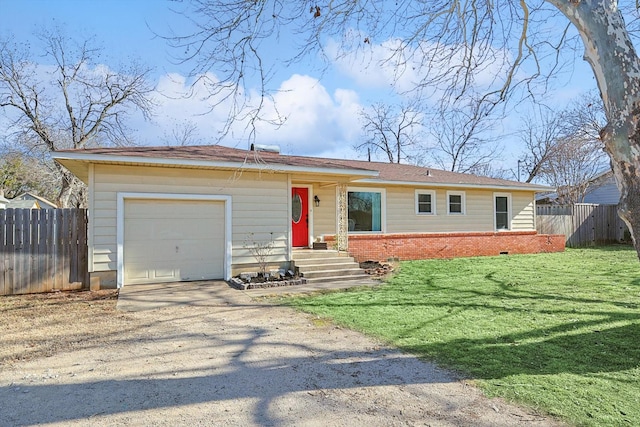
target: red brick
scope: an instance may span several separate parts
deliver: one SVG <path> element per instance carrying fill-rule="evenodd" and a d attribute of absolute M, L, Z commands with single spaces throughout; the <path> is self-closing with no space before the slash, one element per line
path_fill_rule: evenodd
<path fill-rule="evenodd" d="M 512 232 L 429 233 L 350 235 L 348 241 L 350 255 L 355 257 L 357 261 L 364 261 L 368 260 L 385 261 L 391 258 L 406 260 L 437 258 L 447 258 L 498 255 L 502 253 L 515 254 L 523 254 L 549 252 L 563 252 L 565 245 L 565 236 L 540 234 L 534 231 L 516 231 Z M 335 242 L 335 235 L 327 235 L 324 241 Z"/>

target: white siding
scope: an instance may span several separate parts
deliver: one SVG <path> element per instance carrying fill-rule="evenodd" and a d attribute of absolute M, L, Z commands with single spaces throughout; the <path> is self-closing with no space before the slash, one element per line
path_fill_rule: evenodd
<path fill-rule="evenodd" d="M 255 241 L 272 238 L 277 242 L 272 257 L 272 263 L 286 260 L 289 215 L 287 206 L 288 198 L 287 176 L 283 174 L 236 172 L 238 171 L 213 171 L 190 169 L 99 165 L 95 165 L 94 172 L 93 207 L 90 228 L 93 243 L 92 254 L 94 259 L 89 271 L 111 271 L 117 269 L 116 224 L 116 194 L 121 192 L 226 195 L 232 196 L 233 227 L 232 234 L 232 264 L 251 264 L 257 262 L 246 247 Z"/>

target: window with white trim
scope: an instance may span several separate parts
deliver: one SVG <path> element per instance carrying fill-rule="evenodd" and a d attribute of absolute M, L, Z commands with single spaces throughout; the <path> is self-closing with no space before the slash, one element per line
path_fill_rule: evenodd
<path fill-rule="evenodd" d="M 348 228 L 350 232 L 380 232 L 384 230 L 384 224 L 385 218 L 384 207 L 385 191 L 381 190 L 365 188 L 349 188 L 347 193 L 348 219 Z"/>
<path fill-rule="evenodd" d="M 509 193 L 494 193 L 494 206 L 495 228 L 497 230 L 509 230 L 510 228 L 511 197 Z"/>
<path fill-rule="evenodd" d="M 450 215 L 465 215 L 465 192 L 459 192 L 447 191 L 447 213 Z"/>
<path fill-rule="evenodd" d="M 436 215 L 436 196 L 435 191 L 427 190 L 415 190 L 415 197 L 416 215 Z"/>

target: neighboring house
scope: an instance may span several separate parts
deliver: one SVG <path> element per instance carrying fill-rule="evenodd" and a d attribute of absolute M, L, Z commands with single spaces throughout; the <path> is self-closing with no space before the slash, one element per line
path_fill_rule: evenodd
<path fill-rule="evenodd" d="M 2 195 L 0 197 L 0 209 L 11 209 L 9 208 L 18 209 L 55 209 L 57 206 L 51 202 L 39 196 L 29 193 L 24 193 L 14 198 L 9 200 Z"/>
<path fill-rule="evenodd" d="M 6 209 L 41 209 L 40 203 L 36 200 L 22 200 L 11 199 L 5 206 Z"/>
<path fill-rule="evenodd" d="M 0 190 L 0 209 L 4 209 L 8 203 L 10 201 L 4 197 L 4 191 Z"/>
<path fill-rule="evenodd" d="M 550 187 L 438 170 L 408 165 L 282 155 L 276 152 L 243 150 L 217 146 L 183 146 L 179 147 L 134 147 L 102 148 L 60 151 L 53 157 L 88 185 L 89 231 L 89 269 L 93 288 L 127 284 L 222 278 L 226 279 L 257 265 L 249 247 L 274 241 L 269 258 L 271 264 L 285 266 L 291 261 L 294 249 L 311 247 L 314 242 L 327 242 L 329 247 L 347 251 L 358 260 L 408 259 L 562 251 L 565 237 L 536 234 L 534 194 L 541 191 L 550 191 Z"/>
<path fill-rule="evenodd" d="M 587 188 L 583 202 L 587 203 L 609 205 L 618 205 L 620 197 L 620 192 L 616 184 L 615 179 L 611 170 L 609 170 L 599 175 L 592 180 Z"/>
<path fill-rule="evenodd" d="M 620 193 L 617 187 L 612 171 L 610 170 L 601 173 L 588 182 L 586 186 L 584 195 L 580 203 L 585 203 L 605 205 L 616 205 L 619 203 Z M 561 196 L 561 189 L 559 192 L 540 193 L 536 195 L 536 202 L 539 204 L 560 204 Z"/>
<path fill-rule="evenodd" d="M 12 201 L 37 201 L 40 209 L 53 209 L 58 208 L 56 204 L 42 197 L 29 192 L 27 192 L 15 197 Z"/>
<path fill-rule="evenodd" d="M 558 196 L 557 192 L 542 192 L 536 194 L 535 199 L 536 205 L 543 205 L 558 204 Z"/>

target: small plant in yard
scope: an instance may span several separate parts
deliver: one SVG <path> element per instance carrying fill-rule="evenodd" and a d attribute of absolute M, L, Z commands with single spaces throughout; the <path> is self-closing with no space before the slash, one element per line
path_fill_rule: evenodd
<path fill-rule="evenodd" d="M 273 232 L 271 232 L 269 240 L 264 240 L 260 241 L 256 240 L 254 233 L 249 233 L 244 243 L 244 248 L 248 250 L 257 261 L 259 268 L 259 275 L 265 278 L 268 265 L 268 261 L 274 250 L 275 246 L 275 242 L 273 236 Z"/>
<path fill-rule="evenodd" d="M 381 287 L 292 299 L 291 305 L 383 339 L 397 347 L 456 370 L 469 377 L 489 395 L 500 396 L 541 410 L 577 425 L 594 426 L 640 425 L 640 265 L 633 247 L 615 246 L 589 249 L 569 249 L 564 253 L 403 262 L 398 272 Z"/>

